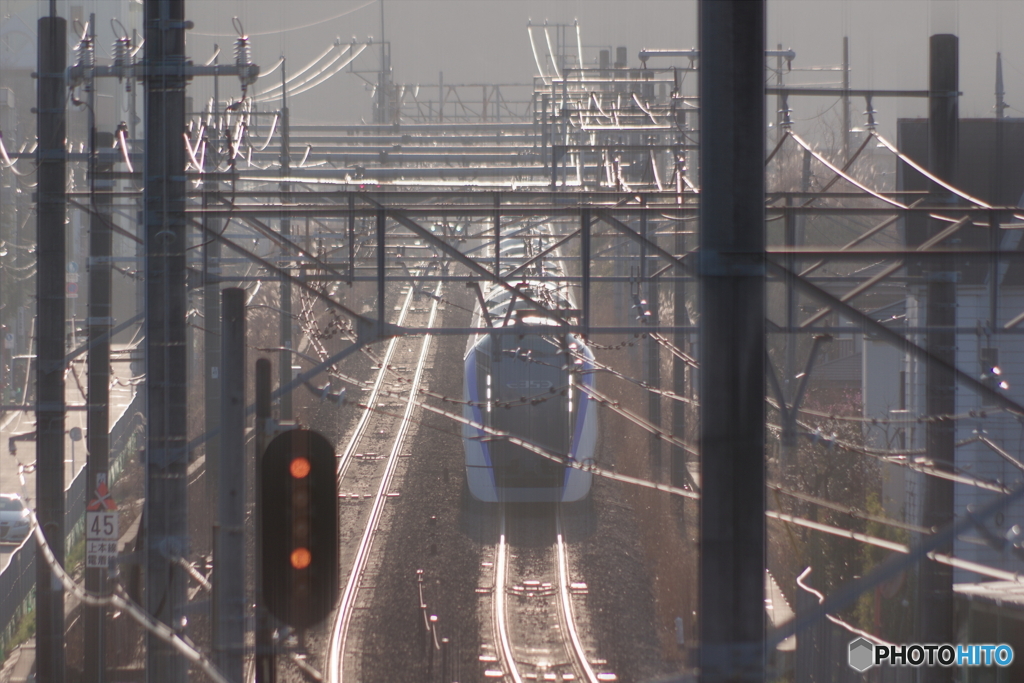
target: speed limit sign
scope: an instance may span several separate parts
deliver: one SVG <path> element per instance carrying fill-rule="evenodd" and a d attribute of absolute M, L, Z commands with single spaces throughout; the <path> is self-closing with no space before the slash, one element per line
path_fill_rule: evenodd
<path fill-rule="evenodd" d="M 117 511 L 102 510 L 104 511 L 87 511 L 86 516 L 86 567 L 108 568 L 111 560 L 116 558 L 117 554 L 118 530 L 118 515 Z"/>
<path fill-rule="evenodd" d="M 108 568 L 111 560 L 116 558 L 119 533 L 119 522 L 117 508 L 107 486 L 107 478 L 105 473 L 97 476 L 96 496 L 88 505 L 86 511 L 86 567 Z"/>
<path fill-rule="evenodd" d="M 101 511 L 97 512 L 87 512 L 87 540 L 95 540 L 116 541 L 118 538 L 118 513 L 115 511 Z"/>

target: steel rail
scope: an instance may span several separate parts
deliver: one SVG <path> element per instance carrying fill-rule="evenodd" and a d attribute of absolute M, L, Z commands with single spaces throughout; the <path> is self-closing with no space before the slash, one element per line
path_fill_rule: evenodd
<path fill-rule="evenodd" d="M 363 412 L 345 449 L 339 457 L 337 472 L 337 479 L 339 486 L 351 461 L 351 457 L 356 447 L 364 435 L 365 431 L 374 411 L 370 409 Z M 393 357 L 400 338 L 397 336 L 390 339 L 385 353 L 381 361 L 380 371 L 377 375 L 370 393 L 365 403 L 370 406 L 376 405 L 381 393 L 391 360 Z M 403 325 L 415 294 L 416 288 L 411 285 L 399 314 L 397 325 Z"/>
<path fill-rule="evenodd" d="M 494 569 L 494 589 L 492 595 L 492 606 L 493 624 L 498 643 L 501 661 L 505 670 L 514 683 L 522 683 L 523 680 L 516 663 L 509 635 L 506 610 L 506 583 L 508 568 L 508 553 L 506 535 L 506 520 L 505 507 L 504 503 L 499 503 L 499 538 Z"/>
<path fill-rule="evenodd" d="M 568 640 L 567 651 L 573 654 L 575 659 L 574 668 L 590 683 L 598 683 L 598 678 L 590 664 L 580 638 L 575 622 L 575 615 L 569 591 L 568 561 L 563 536 L 561 506 L 557 506 L 556 511 L 556 547 L 558 570 L 559 595 L 561 608 L 560 613 L 562 624 L 563 640 Z"/>
<path fill-rule="evenodd" d="M 504 504 L 499 503 L 498 511 L 499 525 L 499 535 L 494 566 L 494 586 L 492 594 L 492 623 L 499 656 L 505 676 L 515 683 L 521 683 L 524 679 L 517 663 L 509 631 L 509 615 L 507 611 L 509 559 L 506 528 L 506 509 Z M 563 648 L 577 677 L 589 683 L 598 683 L 598 678 L 588 660 L 575 624 L 575 616 L 569 591 L 568 564 L 562 532 L 560 509 L 555 516 L 556 541 L 553 549 L 557 567 L 558 599 L 557 615 Z"/>
<path fill-rule="evenodd" d="M 330 683 L 341 683 L 344 678 L 343 656 L 354 609 L 355 600 L 388 493 L 397 465 L 400 451 L 405 441 L 417 403 L 414 399 L 417 393 L 432 338 L 431 334 L 425 334 L 423 339 L 413 379 L 409 388 L 408 401 L 391 450 L 388 457 L 387 465 L 376 495 L 335 619 L 330 638 L 328 652 L 328 675 Z M 439 282 L 432 304 L 427 326 L 433 326 L 439 305 L 439 299 L 443 285 Z M 383 363 L 382 376 L 387 371 L 387 363 Z M 368 408 L 367 413 L 373 412 Z M 409 290 L 414 293 L 415 288 Z"/>

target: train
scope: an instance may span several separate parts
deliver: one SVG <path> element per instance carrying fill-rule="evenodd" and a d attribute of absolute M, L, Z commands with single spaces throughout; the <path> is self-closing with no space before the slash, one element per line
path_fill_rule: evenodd
<path fill-rule="evenodd" d="M 516 291 L 495 283 L 482 286 L 474 314 L 474 328 L 494 330 L 471 335 L 464 358 L 463 427 L 466 479 L 472 498 L 487 503 L 568 503 L 584 500 L 590 493 L 592 475 L 587 466 L 593 465 L 598 431 L 597 403 L 589 399 L 588 388 L 594 387 L 594 353 L 580 337 L 564 329 L 578 314 L 571 288 L 564 282 L 565 265 L 554 245 L 554 237 L 536 227 L 501 240 L 501 275 Z M 515 442 L 517 438 L 556 457 L 551 459 Z"/>

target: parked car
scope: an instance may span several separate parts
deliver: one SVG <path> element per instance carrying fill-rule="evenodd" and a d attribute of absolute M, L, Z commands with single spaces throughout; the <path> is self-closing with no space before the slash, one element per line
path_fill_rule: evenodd
<path fill-rule="evenodd" d="M 14 544 L 21 543 L 29 534 L 31 527 L 29 512 L 23 505 L 19 495 L 15 494 L 0 494 L 0 544 Z"/>

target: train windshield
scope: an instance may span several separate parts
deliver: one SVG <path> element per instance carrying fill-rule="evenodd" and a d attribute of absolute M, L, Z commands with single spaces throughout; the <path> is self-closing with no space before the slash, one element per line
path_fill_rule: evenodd
<path fill-rule="evenodd" d="M 565 457 L 570 447 L 572 414 L 568 409 L 568 373 L 564 370 L 565 356 L 552 342 L 533 335 L 520 339 L 510 339 L 504 346 L 501 362 L 492 362 L 491 369 L 494 408 L 491 415 L 493 428 L 511 433 L 542 448 L 549 453 Z M 561 485 L 564 477 L 564 466 L 520 446 L 504 441 L 492 441 L 492 455 L 497 485 L 510 488 L 529 487 L 556 487 Z"/>

